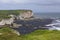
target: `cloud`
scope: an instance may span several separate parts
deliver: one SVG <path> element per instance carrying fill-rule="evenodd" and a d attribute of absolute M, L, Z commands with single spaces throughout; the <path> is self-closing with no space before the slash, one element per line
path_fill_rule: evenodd
<path fill-rule="evenodd" d="M 11 3 L 9 4 L 14 3 L 26 3 L 30 1 L 28 0 L 0 0 L 0 3 Z"/>
<path fill-rule="evenodd" d="M 55 4 L 53 5 L 58 4 L 60 4 L 60 0 L 0 0 L 0 3 L 4 3 L 15 4 L 21 4 L 30 3 L 41 4 Z"/>
<path fill-rule="evenodd" d="M 9 3 L 10 0 L 0 0 L 0 3 Z"/>
<path fill-rule="evenodd" d="M 52 0 L 0 0 L 0 3 L 11 3 L 9 4 L 14 3 L 37 3 L 44 4 L 48 4 L 52 3 Z"/>

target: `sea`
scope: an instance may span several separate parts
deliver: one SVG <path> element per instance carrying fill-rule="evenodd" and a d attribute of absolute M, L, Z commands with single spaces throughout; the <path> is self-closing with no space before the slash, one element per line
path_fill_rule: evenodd
<path fill-rule="evenodd" d="M 43 18 L 60 18 L 60 13 L 34 13 L 35 18 L 36 17 Z"/>
<path fill-rule="evenodd" d="M 52 27 L 48 29 L 51 30 L 60 30 L 60 13 L 35 13 L 34 16 L 38 18 L 49 18 L 54 19 L 51 24 L 48 24 L 46 25 L 47 27 L 50 26 Z"/>

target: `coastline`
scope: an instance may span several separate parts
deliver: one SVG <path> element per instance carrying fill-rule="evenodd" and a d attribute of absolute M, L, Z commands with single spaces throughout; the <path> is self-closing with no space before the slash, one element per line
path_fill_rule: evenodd
<path fill-rule="evenodd" d="M 52 19 L 41 19 L 43 20 L 39 19 L 36 19 L 32 20 L 16 20 L 14 23 L 23 25 L 16 28 L 12 28 L 18 31 L 19 32 L 21 33 L 19 34 L 27 34 L 39 29 L 40 30 L 48 30 L 50 28 L 45 26 L 45 25 L 49 24 L 54 20 Z"/>

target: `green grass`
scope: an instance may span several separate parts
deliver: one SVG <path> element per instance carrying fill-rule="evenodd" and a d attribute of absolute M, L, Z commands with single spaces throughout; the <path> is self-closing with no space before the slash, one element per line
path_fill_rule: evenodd
<path fill-rule="evenodd" d="M 13 33 L 12 29 L 8 27 L 3 27 L 5 28 L 0 29 L 0 33 L 4 33 L 1 35 L 0 36 L 0 40 L 60 40 L 60 31 L 55 30 L 51 31 L 52 30 L 48 31 L 50 30 L 35 30 L 34 32 L 24 35 L 22 35 L 18 36 L 17 34 Z"/>
<path fill-rule="evenodd" d="M 27 34 L 21 37 L 24 38 L 21 40 L 60 40 L 60 31 L 55 31 L 57 30 L 52 31 L 46 30 L 37 30 L 37 31 L 30 33 L 32 34 Z"/>
<path fill-rule="evenodd" d="M 0 40 L 20 40 L 21 39 L 17 34 L 13 33 L 12 29 L 8 27 L 3 27 L 5 28 L 0 29 L 0 33 L 2 33 L 2 35 L 0 35 Z"/>

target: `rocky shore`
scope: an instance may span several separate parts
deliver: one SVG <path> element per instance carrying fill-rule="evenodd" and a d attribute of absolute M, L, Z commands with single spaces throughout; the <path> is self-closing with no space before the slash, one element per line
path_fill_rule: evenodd
<path fill-rule="evenodd" d="M 17 20 L 13 22 L 16 24 L 17 24 L 21 25 L 15 28 L 12 28 L 20 32 L 20 34 L 25 34 L 33 32 L 32 31 L 40 29 L 41 30 L 46 30 L 50 28 L 45 26 L 45 25 L 49 24 L 54 20 L 52 19 L 36 19 L 32 20 Z"/>

